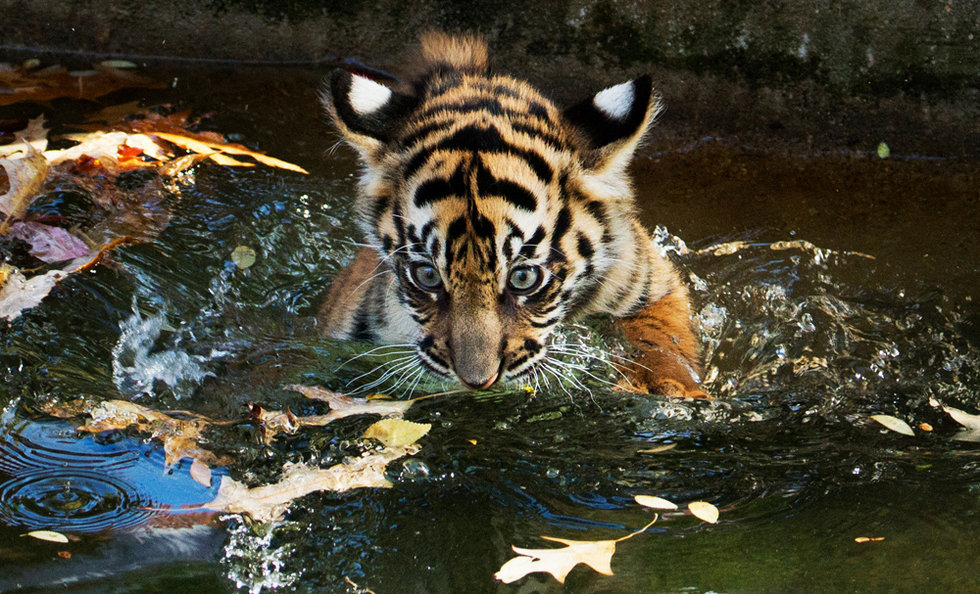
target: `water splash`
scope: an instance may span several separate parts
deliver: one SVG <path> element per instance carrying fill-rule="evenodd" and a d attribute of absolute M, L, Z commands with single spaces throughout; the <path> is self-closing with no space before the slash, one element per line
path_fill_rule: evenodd
<path fill-rule="evenodd" d="M 205 378 L 215 374 L 201 366 L 213 358 L 209 356 L 192 355 L 178 348 L 159 350 L 157 344 L 165 329 L 170 330 L 165 313 L 143 317 L 134 304 L 133 313 L 121 323 L 119 338 L 112 351 L 113 373 L 114 382 L 121 393 L 131 397 L 153 394 L 156 382 L 162 382 L 172 389 L 177 398 L 181 397 L 184 387 L 197 385 Z"/>

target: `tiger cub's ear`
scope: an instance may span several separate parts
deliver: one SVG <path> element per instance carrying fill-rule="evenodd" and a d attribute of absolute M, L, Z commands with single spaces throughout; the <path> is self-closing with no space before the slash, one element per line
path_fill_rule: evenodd
<path fill-rule="evenodd" d="M 633 80 L 604 89 L 592 97 L 565 110 L 564 117 L 577 130 L 585 145 L 584 165 L 588 171 L 604 176 L 617 176 L 625 174 L 625 169 L 631 159 L 636 148 L 662 108 L 659 98 L 654 92 L 650 76 L 642 76 Z"/>
<path fill-rule="evenodd" d="M 370 78 L 343 70 L 333 72 L 328 88 L 321 95 L 322 103 L 331 119 L 346 140 L 359 151 L 364 159 L 371 162 L 377 151 L 387 142 L 403 117 L 412 110 L 416 103 L 415 97 L 401 93 Z"/>

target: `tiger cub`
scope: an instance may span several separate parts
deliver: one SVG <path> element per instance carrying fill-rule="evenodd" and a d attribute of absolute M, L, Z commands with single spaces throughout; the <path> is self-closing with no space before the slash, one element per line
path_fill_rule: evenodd
<path fill-rule="evenodd" d="M 688 290 L 670 263 L 656 251 L 646 230 L 637 221 L 627 166 L 661 107 L 647 75 L 609 88 L 564 112 L 524 81 L 490 72 L 487 46 L 480 38 L 432 33 L 423 36 L 421 74 L 406 84 L 389 86 L 343 69 L 334 73 L 323 95 L 324 108 L 346 142 L 358 152 L 363 165 L 356 207 L 366 244 L 332 286 L 317 318 L 322 331 L 335 338 L 413 344 L 419 362 L 430 372 L 471 389 L 486 389 L 498 382 L 530 379 L 548 355 L 550 335 L 561 322 L 592 314 L 612 314 L 638 352 L 626 372 L 635 388 L 673 396 L 706 397 L 698 385 L 699 347 L 691 328 Z"/>

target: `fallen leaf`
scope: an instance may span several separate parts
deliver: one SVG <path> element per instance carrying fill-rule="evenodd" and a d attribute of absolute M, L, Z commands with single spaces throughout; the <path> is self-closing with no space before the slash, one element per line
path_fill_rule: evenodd
<path fill-rule="evenodd" d="M 8 191 L 0 197 L 0 212 L 6 215 L 7 220 L 22 217 L 44 183 L 48 168 L 48 164 L 43 154 L 35 150 L 29 142 L 26 146 L 27 153 L 19 158 L 10 157 L 0 158 L 0 165 L 6 170 L 9 186 Z M 0 233 L 4 232 L 7 226 L 6 221 L 0 228 Z"/>
<path fill-rule="evenodd" d="M 47 148 L 48 141 L 47 136 L 48 129 L 44 126 L 45 123 L 43 114 L 35 118 L 28 120 L 26 127 L 19 131 L 14 133 L 17 141 L 0 146 L 0 156 L 8 156 L 20 153 L 28 153 L 27 145 L 30 144 L 36 152 L 43 153 Z"/>
<path fill-rule="evenodd" d="M 39 540 L 58 543 L 68 543 L 69 541 L 68 537 L 62 533 L 46 530 L 35 530 L 25 534 L 25 536 L 29 536 Z"/>
<path fill-rule="evenodd" d="M 8 235 L 24 241 L 31 245 L 30 254 L 47 263 L 57 263 L 84 257 L 91 257 L 91 249 L 80 239 L 76 237 L 63 228 L 46 225 L 32 221 L 25 222 L 21 221 L 10 226 Z"/>
<path fill-rule="evenodd" d="M 310 387 L 295 384 L 286 386 L 287 389 L 298 392 L 310 399 L 326 402 L 331 408 L 330 413 L 322 416 L 327 422 L 349 416 L 367 414 L 394 417 L 401 417 L 414 403 L 410 400 L 404 401 L 357 398 L 334 392 L 318 387 Z M 319 417 L 303 417 L 311 420 Z"/>
<path fill-rule="evenodd" d="M 53 270 L 46 273 L 34 276 L 28 279 L 23 276 L 19 271 L 8 271 L 5 282 L 0 289 L 0 318 L 4 318 L 8 321 L 12 321 L 19 317 L 23 311 L 35 307 L 47 296 L 57 283 L 68 276 L 69 272 L 65 270 Z"/>
<path fill-rule="evenodd" d="M 878 542 L 885 540 L 885 537 L 855 537 L 854 541 L 857 543 Z"/>
<path fill-rule="evenodd" d="M 248 156 L 265 165 L 285 169 L 304 174 L 308 174 L 307 170 L 297 165 L 249 149 L 243 145 L 205 139 L 200 135 L 182 134 L 160 131 L 153 131 L 154 135 L 187 150 L 201 154 L 213 155 L 215 153 L 224 153 L 242 156 Z M 240 165 L 252 165 L 234 161 Z"/>
<path fill-rule="evenodd" d="M 550 573 L 559 583 L 563 583 L 568 573 L 577 565 L 581 563 L 589 566 L 600 574 L 613 575 L 611 568 L 611 558 L 615 552 L 616 540 L 582 541 L 543 536 L 541 538 L 566 545 L 562 548 L 550 549 L 528 549 L 512 546 L 513 551 L 520 555 L 505 562 L 495 574 L 496 579 L 505 583 L 511 583 L 531 573 L 540 572 Z"/>
<path fill-rule="evenodd" d="M 914 433 L 911 427 L 904 421 L 890 415 L 878 414 L 876 415 L 871 415 L 870 418 L 876 421 L 890 430 L 909 436 L 914 436 Z"/>
<path fill-rule="evenodd" d="M 212 481 L 212 473 L 209 467 L 198 459 L 194 459 L 190 467 L 189 472 L 190 476 L 197 482 L 206 487 L 210 488 Z"/>
<path fill-rule="evenodd" d="M 567 545 L 563 548 L 549 549 L 528 549 L 512 546 L 513 551 L 520 555 L 505 562 L 495 575 L 496 579 L 505 583 L 510 583 L 536 572 L 550 573 L 559 583 L 563 583 L 568 573 L 579 563 L 585 564 L 604 575 L 613 575 L 611 568 L 611 558 L 615 551 L 615 545 L 644 532 L 658 520 L 656 514 L 653 519 L 643 527 L 627 535 L 614 540 L 585 541 L 571 540 L 545 536 L 540 538 Z"/>
<path fill-rule="evenodd" d="M 231 254 L 231 261 L 240 269 L 244 269 L 248 268 L 254 264 L 256 260 L 256 253 L 254 249 L 248 246 L 240 245 L 235 247 Z"/>
<path fill-rule="evenodd" d="M 696 517 L 708 523 L 716 523 L 719 517 L 719 509 L 710 503 L 702 501 L 696 501 L 688 504 L 689 511 Z"/>
<path fill-rule="evenodd" d="M 227 476 L 223 476 L 215 499 L 202 507 L 212 510 L 247 514 L 258 522 L 269 522 L 281 519 L 294 499 L 319 491 L 342 492 L 359 488 L 390 488 L 391 484 L 385 477 L 385 469 L 391 461 L 417 453 L 420 448 L 415 445 L 388 448 L 323 469 L 310 467 L 303 464 L 286 464 L 282 477 L 277 483 L 251 488 Z"/>
<path fill-rule="evenodd" d="M 676 443 L 672 443 L 650 448 L 637 450 L 638 453 L 646 454 L 650 454 L 661 453 L 674 449 L 677 445 Z"/>
<path fill-rule="evenodd" d="M 660 497 L 644 495 L 637 495 L 633 497 L 637 503 L 646 507 L 654 509 L 667 510 L 675 510 L 679 507 L 674 503 Z"/>
<path fill-rule="evenodd" d="M 386 446 L 391 447 L 404 446 L 415 443 L 419 439 L 428 433 L 431 428 L 431 424 L 418 423 L 401 419 L 388 418 L 377 421 L 365 430 L 363 437 L 376 439 Z"/>
<path fill-rule="evenodd" d="M 69 551 L 58 551 L 57 554 L 60 558 L 69 559 L 70 559 L 72 555 Z"/>
<path fill-rule="evenodd" d="M 928 423 L 923 422 L 918 425 L 919 429 L 925 432 L 929 432 L 933 431 L 933 427 Z"/>
<path fill-rule="evenodd" d="M 112 430 L 122 430 L 134 425 L 139 431 L 149 433 L 164 444 L 165 464 L 171 465 L 184 458 L 191 458 L 203 464 L 222 465 L 230 463 L 230 459 L 218 456 L 208 450 L 201 448 L 198 442 L 202 439 L 203 432 L 213 422 L 202 417 L 187 419 L 181 419 L 125 400 L 108 400 L 94 404 L 88 413 L 93 421 L 89 424 L 79 427 L 79 431 L 97 433 Z"/>
<path fill-rule="evenodd" d="M 943 405 L 942 407 L 944 411 L 948 413 L 953 420 L 965 427 L 972 430 L 980 430 L 980 415 L 974 415 L 953 407 Z"/>

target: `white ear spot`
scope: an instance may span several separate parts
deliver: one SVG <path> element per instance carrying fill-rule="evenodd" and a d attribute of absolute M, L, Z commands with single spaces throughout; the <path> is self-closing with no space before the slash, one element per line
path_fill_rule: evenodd
<path fill-rule="evenodd" d="M 595 95 L 593 101 L 595 107 L 609 117 L 615 119 L 623 119 L 628 115 L 634 103 L 635 95 L 633 81 L 629 81 L 618 85 L 607 88 Z"/>
<path fill-rule="evenodd" d="M 388 102 L 393 92 L 387 87 L 362 76 L 353 75 L 350 88 L 348 95 L 348 99 L 354 111 L 361 115 L 368 114 L 375 111 Z"/>

